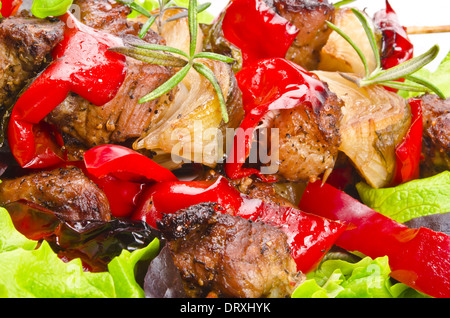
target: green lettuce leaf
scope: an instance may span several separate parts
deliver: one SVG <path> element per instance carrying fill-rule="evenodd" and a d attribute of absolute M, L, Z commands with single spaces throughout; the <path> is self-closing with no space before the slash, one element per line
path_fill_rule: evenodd
<path fill-rule="evenodd" d="M 403 223 L 412 219 L 433 214 L 450 212 L 450 171 L 445 171 L 437 175 L 427 178 L 414 180 L 395 187 L 374 189 L 362 181 L 356 185 L 360 198 L 362 202 L 376 211 L 398 222 Z"/>
<path fill-rule="evenodd" d="M 149 261 L 157 256 L 160 247 L 159 240 L 155 239 L 147 247 L 131 252 L 124 250 L 122 251 L 121 255 L 112 259 L 108 266 L 109 273 L 110 273 L 114 282 L 116 291 L 116 296 L 120 298 L 141 298 L 145 297 L 144 291 L 136 281 L 135 274 L 135 267 L 139 261 Z"/>
<path fill-rule="evenodd" d="M 412 298 L 416 297 L 419 298 L 428 297 L 401 283 L 397 283 L 393 282 L 389 275 L 391 271 L 388 262 L 387 256 L 374 259 L 366 257 L 355 263 L 350 262 L 343 260 L 327 260 L 323 262 L 317 270 L 308 274 L 307 279 L 304 283 L 297 287 L 292 296 L 294 298 Z"/>
<path fill-rule="evenodd" d="M 135 267 L 140 260 L 149 260 L 157 255 L 159 248 L 159 241 L 155 239 L 145 248 L 131 252 L 125 250 L 117 257 L 112 260 L 108 266 L 108 272 L 94 273 L 84 271 L 80 259 L 75 259 L 67 263 L 62 261 L 53 251 L 45 240 L 39 245 L 34 241 L 28 239 L 15 229 L 8 212 L 0 207 L 0 298 L 64 298 L 145 297 L 144 292 L 134 277 Z"/>
<path fill-rule="evenodd" d="M 60 260 L 45 240 L 39 248 L 31 251 L 20 248 L 15 250 L 0 254 L 0 297 L 7 298 L 82 298 L 94 298 L 116 297 L 114 282 L 108 273 L 91 273 L 83 272 L 82 264 L 79 259 L 66 263 Z"/>
<path fill-rule="evenodd" d="M 51 16 L 56 17 L 65 14 L 72 4 L 74 0 L 33 0 L 31 9 L 31 13 L 35 16 L 39 18 L 46 18 Z"/>
<path fill-rule="evenodd" d="M 438 87 L 447 98 L 450 97 L 450 50 L 445 58 L 441 62 L 436 70 L 433 72 L 425 68 L 423 68 L 413 74 L 415 76 L 426 80 Z M 413 97 L 424 94 L 422 92 L 399 91 L 398 94 L 403 97 L 407 99 Z M 410 81 L 406 81 L 407 84 Z"/>
<path fill-rule="evenodd" d="M 9 213 L 5 209 L 0 207 L 0 254 L 6 252 L 21 248 L 28 251 L 33 250 L 37 246 L 37 242 L 29 239 L 16 230 L 11 219 Z"/>

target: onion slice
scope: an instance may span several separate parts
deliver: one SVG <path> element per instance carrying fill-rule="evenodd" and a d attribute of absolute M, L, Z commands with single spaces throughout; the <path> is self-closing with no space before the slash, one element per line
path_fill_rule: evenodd
<path fill-rule="evenodd" d="M 153 159 L 160 164 L 172 170 L 181 167 L 183 163 L 191 162 L 200 163 L 213 168 L 224 159 L 226 148 L 226 128 L 237 128 L 243 116 L 241 94 L 230 64 L 210 59 L 195 59 L 210 68 L 216 76 L 226 101 L 229 118 L 228 124 L 223 122 L 220 104 L 216 91 L 207 79 L 192 68 L 183 80 L 172 92 L 172 96 L 162 101 L 166 104 L 160 115 L 158 122 L 149 127 L 147 133 L 135 141 L 133 145 L 134 150 L 145 149 L 153 151 L 156 155 Z M 189 48 L 189 27 L 187 17 L 168 22 L 163 25 L 161 34 L 166 40 L 167 45 L 187 52 Z M 202 49 L 203 34 L 199 28 L 198 34 L 197 53 Z M 167 10 L 164 15 L 165 20 L 178 12 L 177 10 Z"/>
<path fill-rule="evenodd" d="M 339 73 L 333 72 L 315 71 L 319 78 L 327 83 L 329 87 L 339 98 L 343 100 L 345 105 L 342 109 L 343 115 L 340 125 L 341 143 L 339 150 L 347 155 L 366 182 L 374 188 L 380 188 L 388 185 L 392 178 L 395 166 L 395 146 L 401 142 L 411 123 L 411 112 L 406 100 L 398 95 L 387 90 L 381 86 L 375 85 L 359 88 L 352 82 L 342 77 Z M 357 76 L 353 74 L 346 74 L 350 76 Z"/>

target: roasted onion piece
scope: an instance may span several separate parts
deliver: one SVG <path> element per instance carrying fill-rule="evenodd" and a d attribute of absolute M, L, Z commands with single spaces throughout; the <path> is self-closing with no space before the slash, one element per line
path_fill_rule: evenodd
<path fill-rule="evenodd" d="M 230 65 L 219 61 L 208 59 L 197 59 L 196 61 L 207 65 L 214 73 L 220 85 L 226 101 L 229 120 L 226 124 L 222 119 L 220 104 L 216 92 L 210 82 L 204 77 L 192 69 L 179 85 L 173 90 L 174 94 L 173 99 L 166 101 L 167 104 L 159 118 L 158 122 L 150 127 L 147 133 L 136 141 L 133 146 L 135 150 L 146 149 L 156 152 L 154 160 L 170 169 L 180 167 L 183 162 L 196 162 L 214 168 L 224 155 L 226 146 L 225 142 L 226 128 L 237 128 L 243 116 L 241 93 Z M 189 31 L 187 17 L 165 23 L 161 29 L 161 35 L 165 38 L 167 45 L 188 52 L 189 48 Z M 201 32 L 199 28 L 199 37 L 197 50 L 201 50 L 202 46 Z M 170 11 L 164 14 L 168 17 L 175 12 Z"/>
<path fill-rule="evenodd" d="M 331 72 L 315 71 L 320 79 L 328 84 L 331 91 L 344 101 L 345 105 L 342 109 L 343 116 L 340 123 L 341 144 L 339 150 L 345 153 L 368 184 L 376 188 L 387 186 L 391 181 L 395 165 L 395 148 L 401 141 L 405 135 L 411 123 L 411 112 L 406 100 L 394 93 L 388 91 L 384 88 L 376 85 L 359 88 L 352 82 L 343 78 L 339 73 Z"/>
<path fill-rule="evenodd" d="M 172 161 L 160 162 L 157 155 L 154 159 L 162 164 L 173 166 L 173 162 L 196 162 L 214 168 L 218 162 L 222 160 L 226 146 L 226 128 L 237 128 L 243 115 L 241 94 L 232 70 L 228 64 L 213 60 L 205 59 L 201 62 L 207 65 L 215 73 L 226 99 L 229 122 L 224 124 L 221 112 L 220 104 L 215 90 L 208 80 L 192 69 L 179 86 L 174 98 L 168 105 L 157 124 L 152 126 L 146 134 L 134 143 L 134 149 L 149 149 L 168 159 L 167 154 L 171 154 Z"/>
<path fill-rule="evenodd" d="M 320 52 L 320 61 L 317 69 L 325 71 L 338 71 L 358 74 L 363 76 L 365 72 L 364 66 L 356 51 L 344 38 L 335 31 L 330 34 L 327 42 Z M 351 9 L 346 7 L 336 10 L 334 24 L 350 37 L 356 45 L 360 48 L 366 59 L 370 73 L 376 68 L 376 60 L 364 29 L 360 22 Z M 377 41 L 381 42 L 381 34 L 372 25 Z M 369 17 L 367 21 L 372 21 Z"/>

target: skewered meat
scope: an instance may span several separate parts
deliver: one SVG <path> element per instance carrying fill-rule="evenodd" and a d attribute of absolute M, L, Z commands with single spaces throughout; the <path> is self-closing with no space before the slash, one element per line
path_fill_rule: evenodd
<path fill-rule="evenodd" d="M 300 107 L 290 110 L 281 110 L 279 115 L 274 119 L 272 127 L 279 129 L 279 168 L 278 173 L 288 180 L 293 181 L 305 181 L 314 180 L 329 169 L 332 169 L 336 160 L 341 140 L 339 129 L 339 124 L 342 116 L 341 109 L 343 102 L 332 92 L 328 90 L 328 97 L 322 108 L 316 112 L 307 107 Z"/>
<path fill-rule="evenodd" d="M 112 0 L 76 0 L 72 3 L 79 7 L 80 21 L 92 28 L 119 36 L 129 34 L 137 36 L 143 24 L 135 20 L 130 20 L 126 17 L 133 11 L 129 7 Z M 143 39 L 148 42 L 154 43 L 156 37 L 158 43 L 164 40 L 159 37 L 157 33 L 152 30 L 149 30 Z"/>
<path fill-rule="evenodd" d="M 44 171 L 13 179 L 2 180 L 0 187 L 0 205 L 3 206 L 19 200 L 24 200 L 32 202 L 57 213 L 63 218 L 68 221 L 91 220 L 109 221 L 111 218 L 109 204 L 107 197 L 97 185 L 87 178 L 79 168 L 73 167 L 63 168 L 50 171 Z"/>
<path fill-rule="evenodd" d="M 63 23 L 55 19 L 40 19 L 17 16 L 3 19 L 0 24 L 0 106 L 7 110 L 14 102 L 19 91 L 24 88 L 28 81 L 44 68 L 51 59 L 49 55 L 58 42 L 62 40 L 63 34 Z"/>
<path fill-rule="evenodd" d="M 280 230 L 266 224 L 249 221 L 240 217 L 230 215 L 216 211 L 213 203 L 202 203 L 172 214 L 165 215 L 158 226 L 166 239 L 176 265 L 179 269 L 184 282 L 187 295 L 191 297 L 201 297 L 211 293 L 224 297 L 288 297 L 304 277 L 301 273 L 297 272 L 295 263 L 290 253 L 285 234 Z"/>
<path fill-rule="evenodd" d="M 149 126 L 151 122 L 159 117 L 159 107 L 165 106 L 156 100 L 141 104 L 137 100 L 156 88 L 170 78 L 172 72 L 165 67 L 141 62 L 127 57 L 127 72 L 125 80 L 115 97 L 109 102 L 102 106 L 94 105 L 78 95 L 71 94 L 47 116 L 47 120 L 56 125 L 65 133 L 83 142 L 86 146 L 91 147 L 102 144 L 123 142 L 130 138 L 140 137 Z"/>
<path fill-rule="evenodd" d="M 240 192 L 244 194 L 253 199 L 257 199 L 276 205 L 281 206 L 285 206 L 295 208 L 292 202 L 291 202 L 284 197 L 279 194 L 273 184 L 271 184 L 259 181 L 255 181 L 251 178 L 246 177 L 242 179 L 236 180 L 230 180 Z"/>
<path fill-rule="evenodd" d="M 140 104 L 139 99 L 157 88 L 173 75 L 173 71 L 166 67 L 142 62 L 131 58 L 127 58 L 127 74 L 125 80 L 116 96 L 111 101 L 100 107 L 92 104 L 83 98 L 75 94 L 71 94 L 47 116 L 47 120 L 59 127 L 62 132 L 80 141 L 88 147 L 110 143 L 120 143 L 132 138 L 141 137 L 151 123 L 159 117 L 161 113 L 160 107 L 164 107 L 165 98 L 170 98 L 170 93 L 159 99 Z M 91 27 L 116 35 L 125 39 L 133 38 L 138 39 L 137 35 L 141 26 L 139 22 L 131 22 L 127 20 L 127 15 L 132 11 L 127 7 L 114 1 L 98 0 L 76 1 L 80 8 L 80 21 Z M 147 43 L 162 44 L 166 42 L 155 32 L 150 29 L 144 39 Z"/>
<path fill-rule="evenodd" d="M 319 62 L 321 49 L 325 45 L 332 30 L 327 26 L 326 21 L 333 22 L 335 11 L 335 7 L 326 0 L 264 0 L 275 7 L 277 13 L 296 26 L 299 31 L 296 38 L 286 54 L 286 59 L 290 60 L 300 65 L 308 70 L 316 69 Z"/>
<path fill-rule="evenodd" d="M 427 94 L 420 97 L 422 101 L 423 121 L 423 141 L 422 152 L 424 156 L 421 165 L 421 170 L 423 177 L 430 176 L 446 170 L 450 170 L 450 99 L 444 100 L 433 94 Z"/>

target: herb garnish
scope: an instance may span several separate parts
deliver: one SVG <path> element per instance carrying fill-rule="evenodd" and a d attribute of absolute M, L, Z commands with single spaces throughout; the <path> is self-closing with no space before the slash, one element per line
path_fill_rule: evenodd
<path fill-rule="evenodd" d="M 181 6 L 177 6 L 173 0 L 158 0 L 159 6 L 158 12 L 153 14 L 146 9 L 134 0 L 118 0 L 118 2 L 128 6 L 132 9 L 148 18 L 146 22 L 143 25 L 139 33 L 139 37 L 142 39 L 156 20 L 159 33 L 161 33 L 163 27 L 165 23 L 173 21 L 179 19 L 184 18 L 188 16 L 188 9 Z M 182 10 L 181 12 L 174 15 L 166 20 L 163 20 L 164 12 L 169 8 Z M 210 2 L 199 5 L 197 8 L 197 13 L 201 13 L 211 6 Z"/>
<path fill-rule="evenodd" d="M 222 118 L 226 124 L 229 120 L 224 96 L 218 80 L 212 70 L 206 65 L 196 60 L 202 58 L 211 59 L 227 63 L 233 63 L 234 59 L 217 53 L 205 52 L 195 53 L 197 38 L 197 31 L 198 25 L 197 16 L 199 12 L 197 4 L 197 0 L 190 0 L 187 14 L 189 27 L 190 40 L 189 53 L 184 52 L 176 48 L 160 45 L 151 44 L 141 41 L 135 41 L 127 40 L 124 47 L 112 47 L 110 50 L 120 53 L 145 62 L 155 64 L 178 68 L 182 68 L 178 72 L 167 81 L 156 89 L 139 100 L 139 103 L 144 103 L 155 99 L 167 93 L 180 83 L 188 73 L 191 67 L 210 81 L 217 94 L 220 103 Z M 140 5 L 127 0 L 120 0 L 133 8 L 138 8 L 138 12 Z M 163 0 L 166 5 L 171 2 Z M 172 53 L 177 55 L 171 55 L 166 53 Z"/>
<path fill-rule="evenodd" d="M 376 42 L 374 33 L 367 20 L 363 14 L 352 7 L 352 11 L 361 23 L 365 31 L 377 63 L 376 68 L 370 73 L 366 58 L 358 46 L 340 29 L 332 23 L 327 21 L 327 24 L 347 41 L 355 50 L 363 63 L 366 75 L 362 78 L 357 78 L 351 77 L 343 73 L 338 73 L 343 77 L 355 83 L 358 87 L 362 87 L 370 85 L 377 84 L 396 89 L 419 92 L 434 92 L 441 98 L 445 98 L 444 94 L 436 86 L 424 79 L 418 78 L 412 74 L 417 71 L 435 59 L 439 51 L 439 46 L 435 45 L 425 53 L 419 56 L 413 58 L 394 67 L 385 70 L 381 68 L 381 60 L 378 46 Z M 407 83 L 394 81 L 403 78 L 407 79 L 411 82 Z"/>

